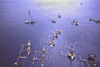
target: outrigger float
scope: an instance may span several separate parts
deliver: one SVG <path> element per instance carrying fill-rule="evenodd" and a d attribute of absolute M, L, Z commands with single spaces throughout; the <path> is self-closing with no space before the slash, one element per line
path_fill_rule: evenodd
<path fill-rule="evenodd" d="M 83 59 L 82 58 L 80 55 L 79 59 L 80 57 L 80 62 L 82 67 L 84 67 L 88 66 L 86 67 L 90 67 L 89 63 L 93 64 L 93 67 L 97 67 L 96 63 L 93 56 L 88 55 L 88 59 L 87 60 Z M 84 61 L 86 64 L 86 66 L 85 66 L 84 65 Z"/>
<path fill-rule="evenodd" d="M 32 24 L 36 23 L 36 21 L 32 19 L 30 20 L 28 20 L 23 23 L 27 24 Z"/>
<path fill-rule="evenodd" d="M 41 52 L 41 51 L 35 51 L 35 54 L 33 60 L 33 64 L 35 64 L 35 61 L 41 61 L 41 67 L 45 66 L 44 65 L 45 58 L 45 54 L 48 53 L 44 47 L 42 50 L 42 52 L 42 57 L 40 58 L 37 57 L 37 53 L 40 52 Z"/>
<path fill-rule="evenodd" d="M 14 64 L 18 66 L 23 66 L 24 64 L 24 62 L 27 57 L 27 55 L 30 55 L 31 44 L 30 39 L 26 45 L 21 45 L 20 53 L 18 57 L 16 62 Z M 27 53 L 28 54 L 25 53 L 26 51 Z M 24 52 L 24 56 L 23 54 Z"/>
<path fill-rule="evenodd" d="M 49 21 L 53 23 L 56 23 L 56 19 L 52 18 L 49 20 Z"/>

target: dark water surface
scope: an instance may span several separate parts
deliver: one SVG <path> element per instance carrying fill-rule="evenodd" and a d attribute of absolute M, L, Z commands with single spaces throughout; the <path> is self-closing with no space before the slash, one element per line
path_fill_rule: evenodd
<path fill-rule="evenodd" d="M 53 3 L 49 0 L 46 1 L 48 2 L 44 2 L 47 0 L 0 0 L 0 67 L 16 67 L 13 63 L 15 62 L 19 54 L 19 52 L 21 44 L 26 44 L 28 40 L 31 40 L 32 45 L 32 49 L 31 56 L 29 56 L 30 60 L 34 54 L 34 50 L 42 50 L 43 46 L 44 48 L 43 40 L 50 40 L 50 38 L 48 38 L 46 39 L 47 36 L 52 36 L 52 32 L 53 32 L 60 29 L 62 30 L 62 34 L 56 40 L 55 39 L 56 43 L 55 47 L 51 48 L 47 45 L 48 55 L 47 53 L 48 60 L 45 61 L 44 67 L 81 67 L 79 59 L 79 56 L 82 56 L 83 58 L 87 58 L 88 54 L 87 56 L 88 53 L 92 53 L 96 55 L 96 62 L 98 67 L 100 66 L 100 24 L 96 24 L 95 22 L 89 22 L 88 19 L 91 18 L 100 19 L 100 0 L 86 0 L 80 1 L 82 0 L 77 0 L 67 4 L 67 0 L 64 2 L 66 3 L 62 2 L 61 4 L 55 0 L 55 2 Z M 76 55 L 77 55 L 72 65 L 70 64 L 70 60 L 67 58 L 63 56 L 61 56 L 61 49 L 62 45 L 66 45 L 67 47 L 74 46 Z M 38 22 L 32 25 L 30 23 L 29 25 L 25 24 L 24 23 L 25 20 L 30 19 L 30 17 L 27 13 L 27 10 L 31 10 L 31 17 L 32 17 Z M 79 21 L 79 26 L 75 26 L 71 24 L 71 23 L 74 17 L 76 19 Z M 57 19 L 57 23 L 55 24 L 51 23 L 48 21 L 51 17 L 55 17 Z M 27 65 L 22 67 L 32 67 L 31 64 L 31 60 L 30 63 L 26 64 Z M 62 17 L 61 19 L 57 18 L 57 16 L 59 13 L 63 16 Z M 80 3 L 83 2 L 83 4 L 81 7 Z M 36 65 L 36 67 L 41 67 L 37 65 Z"/>

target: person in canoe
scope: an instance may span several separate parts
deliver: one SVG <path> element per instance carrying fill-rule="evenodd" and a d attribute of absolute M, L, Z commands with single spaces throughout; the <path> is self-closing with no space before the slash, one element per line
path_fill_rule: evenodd
<path fill-rule="evenodd" d="M 72 47 L 69 54 L 68 53 L 68 58 L 70 58 L 71 60 L 75 60 L 74 59 L 76 55 L 74 54 L 74 50 L 73 45 Z"/>
<path fill-rule="evenodd" d="M 52 40 L 50 41 L 49 42 L 49 43 L 51 47 L 55 46 L 55 42 L 56 41 Z"/>
<path fill-rule="evenodd" d="M 51 22 L 56 23 L 56 19 L 52 18 L 51 17 Z"/>

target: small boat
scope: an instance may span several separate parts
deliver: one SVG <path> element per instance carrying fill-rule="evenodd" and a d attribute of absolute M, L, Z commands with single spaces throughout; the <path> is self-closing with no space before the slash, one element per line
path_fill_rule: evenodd
<path fill-rule="evenodd" d="M 56 23 L 56 19 L 51 19 L 51 22 Z"/>

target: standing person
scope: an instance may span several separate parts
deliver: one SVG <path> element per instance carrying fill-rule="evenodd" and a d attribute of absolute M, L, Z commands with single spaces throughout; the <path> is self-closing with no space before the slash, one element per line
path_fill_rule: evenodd
<path fill-rule="evenodd" d="M 45 48 L 44 47 L 42 51 L 43 52 L 43 56 L 46 52 Z"/>
<path fill-rule="evenodd" d="M 27 50 L 28 56 L 30 54 L 31 44 L 30 39 L 27 44 L 28 48 L 27 46 Z"/>
<path fill-rule="evenodd" d="M 30 10 L 28 10 L 28 14 L 30 15 Z"/>
<path fill-rule="evenodd" d="M 32 11 L 28 10 L 28 14 L 30 17 L 32 23 L 32 21 L 31 12 Z"/>
<path fill-rule="evenodd" d="M 73 54 L 74 53 L 74 49 L 72 45 L 71 52 L 69 53 Z"/>
<path fill-rule="evenodd" d="M 44 47 L 42 51 L 43 53 L 43 55 L 41 61 L 41 67 L 45 66 L 44 65 L 45 55 L 46 51 Z"/>
<path fill-rule="evenodd" d="M 31 44 L 30 39 L 27 44 L 28 47 L 31 47 Z"/>

